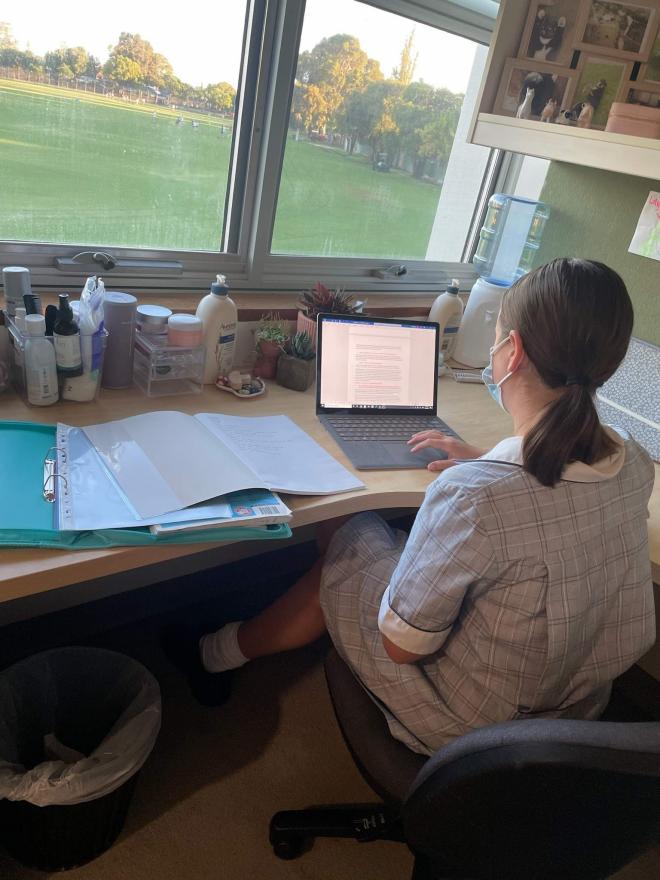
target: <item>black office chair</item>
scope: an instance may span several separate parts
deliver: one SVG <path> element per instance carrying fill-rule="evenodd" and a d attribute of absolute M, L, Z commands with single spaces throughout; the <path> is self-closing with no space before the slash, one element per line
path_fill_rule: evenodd
<path fill-rule="evenodd" d="M 405 842 L 415 857 L 413 880 L 604 880 L 660 840 L 660 722 L 634 722 L 527 720 L 493 725 L 462 736 L 426 759 L 394 740 L 381 713 L 334 649 L 326 660 L 326 675 L 337 719 L 351 754 L 365 779 L 385 802 L 375 807 L 339 807 L 280 812 L 271 820 L 270 841 L 279 858 L 294 858 L 301 853 L 306 839 L 317 837 L 352 837 L 359 840 L 387 839 Z"/>

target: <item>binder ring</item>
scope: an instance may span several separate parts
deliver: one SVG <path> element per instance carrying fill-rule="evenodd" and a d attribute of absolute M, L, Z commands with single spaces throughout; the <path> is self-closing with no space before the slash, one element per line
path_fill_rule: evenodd
<path fill-rule="evenodd" d="M 64 481 L 66 491 L 68 491 L 68 482 L 65 476 L 57 472 L 53 471 L 46 476 L 44 483 L 42 492 L 44 500 L 45 500 L 52 504 L 56 500 L 55 479 L 58 478 Z M 52 488 L 48 485 L 52 480 Z"/>
<path fill-rule="evenodd" d="M 65 476 L 61 474 L 57 471 L 57 459 L 49 458 L 50 453 L 54 451 L 64 453 L 64 451 L 61 447 L 53 446 L 47 452 L 43 464 L 43 478 L 42 495 L 45 501 L 50 503 L 54 503 L 56 498 L 56 478 L 64 480 L 65 491 L 68 491 L 68 482 Z"/>

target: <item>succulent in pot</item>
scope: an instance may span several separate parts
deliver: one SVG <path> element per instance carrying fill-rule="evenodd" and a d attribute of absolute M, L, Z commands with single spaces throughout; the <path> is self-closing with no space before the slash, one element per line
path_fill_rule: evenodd
<path fill-rule="evenodd" d="M 279 384 L 292 390 L 305 391 L 310 387 L 314 380 L 316 368 L 314 345 L 308 333 L 304 331 L 297 333 L 287 341 L 277 363 L 277 380 Z"/>
<path fill-rule="evenodd" d="M 257 356 L 253 370 L 254 375 L 261 378 L 274 378 L 276 374 L 277 362 L 288 339 L 286 324 L 277 313 L 270 313 L 262 318 L 259 326 L 255 331 L 255 344 Z"/>

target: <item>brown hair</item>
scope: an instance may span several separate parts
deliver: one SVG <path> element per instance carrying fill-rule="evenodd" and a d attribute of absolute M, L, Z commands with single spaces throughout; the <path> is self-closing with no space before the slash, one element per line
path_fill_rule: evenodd
<path fill-rule="evenodd" d="M 520 278 L 504 295 L 499 321 L 506 333 L 516 329 L 520 333 L 526 353 L 544 383 L 551 388 L 564 388 L 563 392 L 546 407 L 541 417 L 525 437 L 523 444 L 523 467 L 544 485 L 553 487 L 560 478 L 565 466 L 575 460 L 591 464 L 614 452 L 615 445 L 602 428 L 593 400 L 595 391 L 614 373 L 626 354 L 633 326 L 633 309 L 625 284 L 618 274 L 602 263 L 579 259 L 559 258 Z"/>

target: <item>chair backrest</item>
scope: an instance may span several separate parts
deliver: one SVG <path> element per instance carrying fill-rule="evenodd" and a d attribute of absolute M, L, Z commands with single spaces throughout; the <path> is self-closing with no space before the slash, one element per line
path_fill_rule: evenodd
<path fill-rule="evenodd" d="M 413 850 L 435 864 L 437 876 L 487 880 L 603 880 L 660 840 L 660 723 L 618 723 L 553 720 L 528 720 L 490 726 L 461 737 L 431 757 L 416 779 L 404 803 L 402 813 L 406 840 Z"/>

